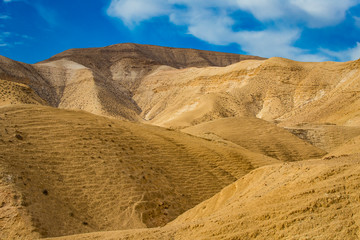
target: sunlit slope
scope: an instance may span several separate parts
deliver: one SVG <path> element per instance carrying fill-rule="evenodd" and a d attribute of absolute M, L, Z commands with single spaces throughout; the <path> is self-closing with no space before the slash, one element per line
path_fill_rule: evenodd
<path fill-rule="evenodd" d="M 319 124 L 329 123 L 352 126 L 357 124 L 359 83 L 359 61 L 343 63 L 328 62 L 320 63 L 303 63 L 280 58 L 271 58 L 265 61 L 251 60 L 245 61 L 221 68 L 217 67 L 178 69 L 165 69 L 156 71 L 145 77 L 135 94 L 134 98 L 142 110 L 142 117 L 157 125 L 177 128 L 181 128 L 220 118 L 239 116 L 254 116 L 270 121 L 275 121 L 285 126 L 306 122 L 321 123 Z"/>
<path fill-rule="evenodd" d="M 30 87 L 24 84 L 9 81 L 3 80 L 0 79 L 0 106 L 4 105 L 13 104 L 34 104 L 47 105 L 47 103 L 36 94 L 34 92 Z"/>
<path fill-rule="evenodd" d="M 360 186 L 360 155 L 350 157 L 343 157 L 331 160 L 304 161 L 292 163 L 268 166 L 257 169 L 225 188 L 219 193 L 178 217 L 177 219 L 162 228 L 111 232 L 102 232 L 66 237 L 60 239 L 193 239 L 344 239 L 358 239 L 360 220 L 360 198 L 358 190 Z"/>
<path fill-rule="evenodd" d="M 134 121 L 140 121 L 141 109 L 133 99 L 133 93 L 141 84 L 143 77 L 160 68 L 177 68 L 215 66 L 226 66 L 247 59 L 263 59 L 258 57 L 235 54 L 205 51 L 190 49 L 183 49 L 125 43 L 101 48 L 72 49 L 56 55 L 45 61 L 35 64 L 27 64 L 19 62 L 0 56 L 0 79 L 27 84 L 43 99 L 51 106 L 68 109 L 80 109 L 96 114 Z"/>
<path fill-rule="evenodd" d="M 178 68 L 215 66 L 224 67 L 240 61 L 250 59 L 255 59 L 259 60 L 263 58 L 252 56 L 190 49 L 163 47 L 151 45 L 145 45 L 130 43 L 122 43 L 100 48 L 71 49 L 58 54 L 42 62 L 50 62 L 64 59 L 73 61 L 102 74 L 105 78 L 113 80 L 108 83 L 122 86 L 132 91 L 136 90 L 141 83 L 143 77 L 150 73 L 159 66 L 168 66 L 174 68 Z"/>
<path fill-rule="evenodd" d="M 0 208 L 0 215 L 5 215 L 10 207 L 15 215 L 7 217 L 15 223 L 2 225 L 0 238 L 4 239 L 13 237 L 14 229 L 23 229 L 19 233 L 24 233 L 23 237 L 38 233 L 42 236 L 57 236 L 89 232 L 161 226 L 202 201 L 210 197 L 257 166 L 279 162 L 274 159 L 260 154 L 254 153 L 240 147 L 227 146 L 191 136 L 186 134 L 157 127 L 109 119 L 84 112 L 54 109 L 49 107 L 30 105 L 15 105 L 0 108 L 0 161 L 2 181 L 0 187 L 8 190 L 0 193 L 5 207 Z"/>
<path fill-rule="evenodd" d="M 360 126 L 345 126 L 329 124 L 322 125 L 316 124 L 301 124 L 299 125 L 290 127 L 286 128 L 286 129 L 300 138 L 310 143 L 315 146 L 328 152 L 330 152 L 348 141 L 353 138 L 360 135 Z"/>
<path fill-rule="evenodd" d="M 212 139 L 215 141 L 229 141 L 254 152 L 257 152 L 284 161 L 295 161 L 313 158 L 318 158 L 326 154 L 326 152 L 313 146 L 310 144 L 300 139 L 284 129 L 263 120 L 252 117 L 243 117 L 239 118 L 225 118 L 199 124 L 195 126 L 183 129 L 182 131 L 196 136 Z"/>
<path fill-rule="evenodd" d="M 94 114 L 107 116 L 135 121 L 139 119 L 138 115 L 141 111 L 136 104 L 131 98 L 131 93 L 123 87 L 119 86 L 115 87 L 101 74 L 94 71 L 80 64 L 67 60 L 58 60 L 53 62 L 38 64 L 32 66 L 38 71 L 40 75 L 50 83 L 56 94 L 52 96 L 48 95 L 52 100 L 52 106 L 60 108 L 71 109 L 80 109 Z"/>
<path fill-rule="evenodd" d="M 353 138 L 345 142 L 341 145 L 334 149 L 328 154 L 325 157 L 325 159 L 330 159 L 335 157 L 344 156 L 350 156 L 356 154 L 360 154 L 360 135 L 358 136 Z"/>

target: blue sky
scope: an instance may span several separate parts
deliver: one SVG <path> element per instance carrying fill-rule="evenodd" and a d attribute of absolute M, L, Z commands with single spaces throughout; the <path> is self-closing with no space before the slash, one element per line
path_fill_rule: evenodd
<path fill-rule="evenodd" d="M 348 61 L 360 58 L 360 0 L 34 0 L 0 0 L 0 55 L 28 63 L 34 63 L 48 58 L 58 53 L 71 48 L 99 47 L 126 42 L 227 52 L 256 55 L 264 57 L 278 56 L 301 61 Z"/>

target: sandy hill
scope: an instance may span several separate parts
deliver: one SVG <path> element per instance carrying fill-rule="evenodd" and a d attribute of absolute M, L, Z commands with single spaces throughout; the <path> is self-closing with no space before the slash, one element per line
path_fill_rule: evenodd
<path fill-rule="evenodd" d="M 342 144 L 334 149 L 328 154 L 323 158 L 327 159 L 331 159 L 335 157 L 346 156 L 357 154 L 360 154 L 360 135 L 358 135 L 358 136 L 351 139 Z"/>
<path fill-rule="evenodd" d="M 283 126 L 290 126 L 306 122 L 321 124 L 334 124 L 350 126 L 357 125 L 358 113 L 359 61 L 343 63 L 326 62 L 322 63 L 302 63 L 280 58 L 272 58 L 264 61 L 254 60 L 243 61 L 223 68 L 216 67 L 180 69 L 165 69 L 159 70 L 145 77 L 140 87 L 135 92 L 134 99 L 142 110 L 141 116 L 153 124 L 169 127 L 181 128 L 220 118 L 246 116 L 254 116 L 269 121 L 275 121 Z"/>
<path fill-rule="evenodd" d="M 68 50 L 38 64 L 30 65 L 13 61 L 4 57 L 0 58 L 0 76 L 5 80 L 11 80 L 28 84 L 38 95 L 52 106 L 69 109 L 81 109 L 95 114 L 137 121 L 146 121 L 151 124 L 174 128 L 183 128 L 219 118 L 250 116 L 276 122 L 284 127 L 293 127 L 299 124 L 310 123 L 320 125 L 333 124 L 345 126 L 358 126 L 358 94 L 360 89 L 358 75 L 360 60 L 346 63 L 325 62 L 321 63 L 303 63 L 280 58 L 262 59 L 257 57 L 186 49 L 180 49 L 134 44 L 119 44 L 101 48 Z"/>
<path fill-rule="evenodd" d="M 182 49 L 134 44 L 119 44 L 101 48 L 79 49 L 72 49 L 56 55 L 49 59 L 40 63 L 31 65 L 17 62 L 4 57 L 0 57 L 0 78 L 28 84 L 40 97 L 48 102 L 50 106 L 69 109 L 81 109 L 96 114 L 137 121 L 142 110 L 133 99 L 133 91 L 137 89 L 144 77 L 159 67 L 164 66 L 175 68 L 214 66 L 224 66 L 248 59 L 261 59 L 263 58 L 236 54 L 213 52 L 189 49 Z"/>
<path fill-rule="evenodd" d="M 4 105 L 13 104 L 37 104 L 46 105 L 46 102 L 42 99 L 36 94 L 34 92 L 30 87 L 24 84 L 22 84 L 10 81 L 2 80 L 0 78 L 0 106 Z"/>
<path fill-rule="evenodd" d="M 343 144 L 347 142 L 355 137 L 360 136 L 360 126 L 345 126 L 330 124 L 325 124 L 321 125 L 315 124 L 300 124 L 300 125 L 288 127 L 285 129 L 302 139 L 317 147 L 326 151 L 330 152 Z"/>
<path fill-rule="evenodd" d="M 247 173 L 256 167 L 279 162 L 272 158 L 252 152 L 240 147 L 227 146 L 188 135 L 183 133 L 152 126 L 113 120 L 84 112 L 63 110 L 37 105 L 11 105 L 0 108 L 0 154 L 1 177 L 0 187 L 5 190 L 0 192 L 0 213 L 1 239 L 9 239 L 18 237 L 59 236 L 88 232 L 162 226 L 185 211 L 215 194 L 224 187 Z"/>
<path fill-rule="evenodd" d="M 162 228 L 150 229 L 141 229 L 134 231 L 125 231 L 103 232 L 64 237 L 59 239 L 72 239 L 76 240 L 85 239 L 325 239 L 358 239 L 359 234 L 360 208 L 358 188 L 360 177 L 360 168 L 359 155 L 351 157 L 342 157 L 330 160 L 306 161 L 268 166 L 257 169 L 225 188 L 219 193 L 178 217 L 177 219 Z"/>
<path fill-rule="evenodd" d="M 62 236 L 66 239 L 320 239 L 359 239 L 359 144 L 360 139 L 359 78 L 360 60 L 346 63 L 303 63 L 281 58 L 264 59 L 251 56 L 133 44 L 121 44 L 102 48 L 68 50 L 40 63 L 29 65 L 0 56 L 0 239 L 31 239 Z"/>
<path fill-rule="evenodd" d="M 312 158 L 318 158 L 324 155 L 326 152 L 319 149 L 308 143 L 303 141 L 294 135 L 282 128 L 278 127 L 274 124 L 252 117 L 243 117 L 241 118 L 225 118 L 207 122 L 191 127 L 183 129 L 182 131 L 193 135 L 217 141 L 226 142 L 230 141 L 251 151 L 260 153 L 284 161 L 293 161 L 304 160 Z"/>

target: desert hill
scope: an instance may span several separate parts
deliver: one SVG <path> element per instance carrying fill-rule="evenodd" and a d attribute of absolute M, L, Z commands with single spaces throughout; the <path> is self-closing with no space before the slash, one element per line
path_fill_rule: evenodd
<path fill-rule="evenodd" d="M 232 117 L 253 116 L 269 121 L 275 121 L 282 126 L 292 126 L 303 123 L 332 124 L 351 126 L 357 125 L 358 88 L 359 80 L 359 62 L 337 63 L 333 62 L 315 63 L 302 63 L 280 58 L 273 58 L 266 60 L 253 60 L 243 61 L 223 68 L 215 67 L 180 69 L 165 69 L 157 71 L 145 77 L 141 85 L 135 93 L 134 99 L 142 110 L 141 116 L 153 124 L 169 127 L 181 128 L 220 118 Z"/>
<path fill-rule="evenodd" d="M 285 129 L 302 139 L 317 147 L 326 151 L 330 152 L 352 139 L 360 135 L 360 126 L 344 126 L 332 124 L 310 124 L 306 123 L 304 124 L 300 124 L 295 126 L 287 127 Z"/>
<path fill-rule="evenodd" d="M 118 44 L 102 48 L 82 49 L 73 49 L 66 51 L 40 63 L 31 65 L 14 61 L 4 57 L 0 57 L 0 78 L 28 84 L 38 95 L 52 106 L 69 109 L 79 109 L 88 111 L 95 114 L 136 121 L 140 120 L 141 109 L 133 99 L 133 92 L 141 83 L 142 78 L 163 65 L 176 68 L 215 66 L 224 66 L 248 59 L 263 59 L 258 57 L 235 54 L 204 51 L 198 50 L 180 49 L 128 43 L 130 44 Z"/>
<path fill-rule="evenodd" d="M 345 62 L 304 63 L 281 58 L 263 58 L 233 54 L 132 44 L 120 44 L 102 48 L 72 49 L 35 64 L 25 64 L 0 56 L 0 239 L 33 239 L 58 236 L 64 239 L 323 239 L 359 239 L 359 165 L 360 118 L 359 97 L 359 61 Z"/>
<path fill-rule="evenodd" d="M 347 141 L 334 149 L 328 154 L 323 158 L 327 159 L 331 159 L 335 157 L 348 156 L 357 155 L 355 154 L 360 154 L 360 135 L 357 136 Z"/>
<path fill-rule="evenodd" d="M 157 127 L 109 119 L 84 112 L 61 110 L 38 105 L 8 105 L 0 109 L 0 143 L 1 187 L 8 190 L 1 192 L 2 205 L 0 212 L 1 239 L 29 236 L 40 236 L 44 237 L 68 235 L 78 233 L 161 226 L 197 204 L 215 194 L 224 187 L 247 173 L 256 167 L 279 162 L 272 158 L 252 152 L 240 147 L 235 147 L 205 140 L 182 133 Z"/>
<path fill-rule="evenodd" d="M 35 104 L 46 105 L 46 102 L 42 99 L 36 94 L 34 92 L 30 87 L 24 84 L 17 83 L 12 81 L 0 80 L 0 106 L 4 105 L 15 104 Z"/>
<path fill-rule="evenodd" d="M 141 229 L 134 231 L 118 231 L 86 234 L 63 237 L 58 239 L 80 240 L 85 239 L 322 239 L 358 239 L 360 218 L 359 213 L 360 205 L 358 192 L 360 176 L 359 154 L 352 158 L 342 157 L 330 160 L 319 160 L 305 161 L 267 166 L 257 169 L 225 188 L 219 193 L 178 217 L 178 218 L 164 227 L 152 229 Z"/>
<path fill-rule="evenodd" d="M 326 152 L 321 150 L 306 142 L 301 140 L 286 130 L 276 126 L 276 125 L 257 118 L 245 117 L 240 118 L 225 118 L 207 122 L 191 127 L 183 129 L 182 131 L 193 135 L 217 141 L 229 141 L 245 148 L 251 151 L 263 154 L 277 159 L 283 161 L 296 161 L 322 157 Z"/>
<path fill-rule="evenodd" d="M 256 57 L 241 55 L 133 44 L 120 44 L 102 48 L 68 50 L 40 63 L 31 65 L 19 63 L 5 58 L 0 58 L 0 75 L 19 82 L 26 82 L 38 95 L 52 106 L 69 109 L 80 109 L 96 114 L 134 121 L 142 121 L 161 126 L 176 128 L 183 128 L 218 118 L 251 116 L 270 121 L 274 121 L 284 127 L 293 127 L 302 123 L 332 124 L 347 126 L 357 126 L 358 113 L 357 109 L 359 89 L 358 73 L 359 61 L 343 63 L 328 62 L 320 63 L 303 63 L 280 58 L 263 59 Z"/>

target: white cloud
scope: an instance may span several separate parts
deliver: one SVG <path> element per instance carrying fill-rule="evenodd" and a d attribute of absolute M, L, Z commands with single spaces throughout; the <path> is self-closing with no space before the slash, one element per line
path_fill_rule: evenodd
<path fill-rule="evenodd" d="M 311 54 L 305 49 L 294 47 L 294 43 L 300 38 L 302 30 L 296 26 L 304 25 L 310 28 L 318 28 L 322 27 L 333 26 L 341 22 L 346 16 L 347 10 L 360 2 L 360 0 L 250 0 L 200 0 L 196 1 L 192 0 L 112 0 L 107 12 L 109 16 L 120 18 L 128 27 L 133 27 L 138 24 L 154 17 L 167 16 L 173 24 L 187 27 L 188 33 L 202 40 L 213 44 L 224 45 L 232 43 L 236 43 L 240 45 L 243 51 L 253 55 L 257 55 L 265 57 L 279 56 L 306 61 L 322 61 L 328 59 L 333 56 L 321 51 L 317 54 Z M 246 11 L 250 13 L 264 25 L 265 30 L 255 31 L 247 31 L 243 30 L 235 31 L 232 28 L 237 19 L 231 14 L 238 10 Z"/>
<path fill-rule="evenodd" d="M 144 0 L 112 0 L 108 10 L 110 16 L 121 18 L 126 24 L 133 24 L 158 16 L 177 14 L 182 11 L 175 7 L 179 5 L 184 6 L 190 10 L 198 10 L 212 8 L 217 8 L 226 11 L 242 10 L 247 11 L 254 15 L 259 21 L 276 21 L 285 18 L 290 22 L 304 22 L 310 27 L 319 27 L 330 26 L 338 23 L 344 19 L 347 10 L 353 6 L 360 3 L 359 0 L 287 0 L 226 0 L 220 1 L 216 0 L 200 0 L 196 1 L 190 0 L 154 0 L 150 1 Z"/>
<path fill-rule="evenodd" d="M 121 19 L 126 25 L 131 26 L 140 22 L 144 20 L 150 19 L 150 18 L 170 13 L 170 5 L 166 1 L 160 0 L 151 0 L 153 1 L 145 0 L 113 0 L 110 5 L 107 12 L 110 16 L 117 17 Z"/>
<path fill-rule="evenodd" d="M 239 8 L 250 12 L 258 19 L 262 21 L 275 21 L 283 19 L 291 23 L 295 23 L 299 22 L 304 23 L 309 27 L 321 27 L 330 26 L 338 23 L 344 19 L 347 10 L 351 7 L 359 3 L 359 0 L 291 0 L 287 1 L 281 0 L 237 0 Z"/>
<path fill-rule="evenodd" d="M 320 51 L 327 55 L 331 57 L 333 57 L 341 61 L 347 61 L 356 60 L 360 58 L 360 42 L 357 42 L 355 46 L 352 48 L 346 49 L 342 51 L 334 51 L 327 49 L 320 49 Z"/>

